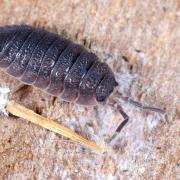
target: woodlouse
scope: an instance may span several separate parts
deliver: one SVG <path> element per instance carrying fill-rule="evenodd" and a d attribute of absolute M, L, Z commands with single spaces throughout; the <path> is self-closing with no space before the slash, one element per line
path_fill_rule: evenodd
<path fill-rule="evenodd" d="M 54 33 L 49 32 L 39 28 L 35 28 L 25 25 L 14 25 L 12 26 L 1 27 L 0 32 L 0 67 L 4 69 L 9 74 L 19 79 L 26 84 L 30 84 L 42 89 L 55 96 L 60 96 L 62 99 L 84 105 L 96 105 L 96 102 L 100 102 L 105 101 L 112 92 L 117 83 L 111 70 L 107 64 L 99 61 L 97 56 L 79 45 L 75 44 L 71 41 L 63 38 Z"/>
<path fill-rule="evenodd" d="M 0 28 L 0 67 L 9 74 L 27 84 L 33 85 L 55 96 L 59 96 L 64 100 L 84 105 L 95 105 L 106 100 L 110 95 L 118 84 L 115 79 L 113 72 L 107 64 L 99 61 L 98 57 L 81 46 L 73 43 L 73 42 L 53 33 L 40 28 L 36 28 L 26 25 L 13 25 Z M 143 109 L 146 109 L 157 112 L 164 113 L 166 112 L 157 108 L 145 106 L 138 102 L 132 100 L 119 94 L 119 97 Z M 116 132 L 120 132 L 122 128 L 127 122 L 129 118 L 123 110 L 121 106 L 118 104 L 118 109 L 124 118 L 124 120 L 117 128 Z M 114 99 L 110 103 L 118 103 Z"/>

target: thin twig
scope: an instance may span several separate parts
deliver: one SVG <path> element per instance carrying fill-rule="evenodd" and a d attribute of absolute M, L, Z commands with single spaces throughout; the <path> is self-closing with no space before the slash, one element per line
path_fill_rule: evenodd
<path fill-rule="evenodd" d="M 33 111 L 19 104 L 12 101 L 8 103 L 6 107 L 7 111 L 16 116 L 20 117 L 29 121 L 40 126 L 57 133 L 71 139 L 80 143 L 93 150 L 94 150 L 99 153 L 102 153 L 106 151 L 106 147 L 104 146 L 99 146 L 93 142 L 86 139 L 76 133 L 65 127 L 59 124 L 54 121 L 47 119 L 37 114 Z"/>

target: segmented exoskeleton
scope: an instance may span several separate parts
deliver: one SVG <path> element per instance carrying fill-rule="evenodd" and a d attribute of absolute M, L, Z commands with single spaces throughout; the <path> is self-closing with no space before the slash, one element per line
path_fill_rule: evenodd
<path fill-rule="evenodd" d="M 5 69 L 7 73 L 19 79 L 26 84 L 30 84 L 42 89 L 55 96 L 59 96 L 66 101 L 74 101 L 79 104 L 88 105 L 96 105 L 96 102 L 102 102 L 110 95 L 117 84 L 111 70 L 107 64 L 99 61 L 98 57 L 81 46 L 73 43 L 73 42 L 62 37 L 54 33 L 49 32 L 39 28 L 35 28 L 25 25 L 21 25 L 19 26 L 16 25 L 12 26 L 0 27 L 0 67 Z"/>
<path fill-rule="evenodd" d="M 11 26 L 0 27 L 0 66 L 4 71 L 25 83 L 38 87 L 55 96 L 59 96 L 64 100 L 84 105 L 96 105 L 101 102 L 104 102 L 110 95 L 118 84 L 115 79 L 113 72 L 107 64 L 100 61 L 96 55 L 90 52 L 81 46 L 54 33 L 45 30 L 41 28 L 36 28 L 25 25 L 13 25 Z M 162 110 L 154 107 L 144 106 L 140 103 L 132 100 L 127 97 L 123 97 L 119 92 L 118 96 L 131 103 L 141 108 L 161 113 L 166 113 Z M 117 108 L 124 118 L 124 121 L 119 125 L 113 138 L 123 127 L 128 121 L 129 118 L 123 110 L 121 106 L 118 104 Z M 117 103 L 113 98 L 110 103 Z"/>

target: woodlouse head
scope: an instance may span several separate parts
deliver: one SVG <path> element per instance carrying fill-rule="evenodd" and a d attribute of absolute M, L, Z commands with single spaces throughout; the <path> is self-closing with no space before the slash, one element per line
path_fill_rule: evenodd
<path fill-rule="evenodd" d="M 115 79 L 114 75 L 111 71 L 110 74 L 109 72 L 101 82 L 97 88 L 96 91 L 96 101 L 99 103 L 105 102 L 114 90 L 115 87 L 119 85 L 118 84 Z"/>

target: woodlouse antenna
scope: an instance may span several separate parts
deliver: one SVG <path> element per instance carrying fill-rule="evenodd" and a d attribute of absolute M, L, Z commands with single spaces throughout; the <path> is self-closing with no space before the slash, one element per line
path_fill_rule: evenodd
<path fill-rule="evenodd" d="M 130 98 L 131 97 L 124 96 L 120 93 L 118 92 L 117 91 L 113 100 L 112 97 L 109 102 L 111 103 L 109 104 L 116 106 L 116 109 L 119 111 L 123 118 L 124 119 L 117 128 L 115 132 L 109 141 L 109 143 L 113 144 L 115 142 L 118 135 L 129 120 L 129 116 L 125 113 L 123 109 L 117 100 L 114 99 L 118 98 L 119 98 L 128 103 L 132 104 L 132 105 L 137 107 L 143 110 L 151 111 L 154 112 L 159 113 L 165 115 L 165 118 L 167 122 L 168 120 L 168 119 L 166 111 L 159 108 L 148 106 L 143 105 L 141 102 L 135 101 Z"/>

